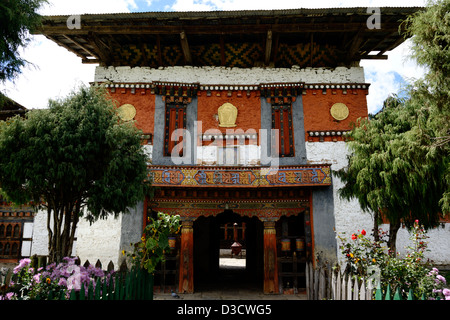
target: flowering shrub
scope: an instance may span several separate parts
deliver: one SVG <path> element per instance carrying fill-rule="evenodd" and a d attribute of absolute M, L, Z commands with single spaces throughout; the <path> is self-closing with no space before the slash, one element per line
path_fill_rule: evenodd
<path fill-rule="evenodd" d="M 442 300 L 450 300 L 450 289 L 446 288 L 447 281 L 443 276 L 439 274 L 439 270 L 436 268 L 432 268 L 428 273 L 421 281 L 419 286 L 423 292 L 428 293 L 428 299 L 433 300 L 439 299 Z"/>
<path fill-rule="evenodd" d="M 141 241 L 136 243 L 133 245 L 134 249 L 133 253 L 128 255 L 132 258 L 133 264 L 138 267 L 146 269 L 149 273 L 153 273 L 158 263 L 164 259 L 164 253 L 169 247 L 169 240 L 168 242 L 169 235 L 178 233 L 180 229 L 180 215 L 175 215 L 173 216 L 162 213 L 157 213 L 157 219 L 149 218 L 150 223 L 145 227 Z M 122 252 L 125 256 L 125 251 Z"/>
<path fill-rule="evenodd" d="M 340 247 L 341 251 L 346 259 L 347 265 L 351 272 L 360 276 L 361 277 L 365 277 L 369 276 L 368 271 L 371 270 L 370 266 L 376 266 L 381 268 L 386 265 L 386 258 L 387 248 L 383 241 L 372 241 L 366 236 L 366 232 L 364 229 L 360 232 L 358 229 L 358 233 L 353 233 L 351 237 L 352 241 L 348 243 L 342 236 L 338 236 L 342 243 Z M 387 234 L 380 230 L 380 239 Z"/>
<path fill-rule="evenodd" d="M 54 263 L 48 265 L 44 268 L 40 268 L 37 270 L 31 266 L 31 259 L 22 259 L 13 271 L 14 276 L 7 293 L 0 297 L 0 300 L 24 300 L 47 299 L 51 296 L 57 299 L 61 294 L 68 298 L 72 290 L 80 291 L 83 283 L 86 293 L 91 284 L 95 290 L 96 281 L 100 278 L 109 283 L 115 271 L 105 274 L 104 271 L 91 265 L 87 267 L 77 265 L 74 258 L 65 257 L 62 262 L 58 264 Z"/>
<path fill-rule="evenodd" d="M 399 287 L 405 299 L 411 288 L 413 291 L 416 299 L 421 298 L 423 294 L 431 299 L 439 298 L 444 299 L 450 298 L 450 290 L 445 288 L 446 282 L 444 277 L 439 274 L 436 268 L 431 269 L 430 261 L 425 260 L 424 254 L 427 249 L 427 235 L 422 225 L 416 220 L 411 231 L 411 235 L 410 239 L 413 244 L 407 248 L 406 254 L 402 257 L 397 256 L 389 251 L 384 238 L 387 233 L 380 231 L 380 241 L 373 241 L 366 236 L 366 230 L 351 235 L 351 241 L 347 242 L 343 237 L 337 236 L 341 241 L 340 249 L 351 272 L 359 277 L 367 278 L 373 275 L 370 273 L 374 270 L 378 271 L 377 275 L 383 290 L 389 284 L 394 291 Z"/>

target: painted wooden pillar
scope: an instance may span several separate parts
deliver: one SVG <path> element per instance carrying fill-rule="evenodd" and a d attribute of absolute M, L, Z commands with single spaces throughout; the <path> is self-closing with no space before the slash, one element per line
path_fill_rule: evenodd
<path fill-rule="evenodd" d="M 194 279 L 193 248 L 193 221 L 182 221 L 181 236 L 180 262 L 179 285 L 179 293 L 194 293 Z"/>
<path fill-rule="evenodd" d="M 263 289 L 264 293 L 268 294 L 273 293 L 278 293 L 279 290 L 278 285 L 277 248 L 276 243 L 276 235 L 275 222 L 269 221 L 264 221 L 264 233 L 263 231 L 264 238 L 264 282 Z"/>

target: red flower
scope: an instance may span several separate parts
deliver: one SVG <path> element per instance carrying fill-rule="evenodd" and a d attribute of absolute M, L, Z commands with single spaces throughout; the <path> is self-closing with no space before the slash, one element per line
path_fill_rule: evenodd
<path fill-rule="evenodd" d="M 363 229 L 361 232 L 361 233 L 363 236 L 366 235 L 366 231 Z"/>
<path fill-rule="evenodd" d="M 352 238 L 351 236 L 352 240 L 356 240 L 357 238 L 356 234 L 352 234 Z"/>

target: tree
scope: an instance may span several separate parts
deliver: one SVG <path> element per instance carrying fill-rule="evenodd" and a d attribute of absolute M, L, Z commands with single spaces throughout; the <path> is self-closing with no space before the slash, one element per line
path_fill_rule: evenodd
<path fill-rule="evenodd" d="M 346 199 L 357 198 L 363 210 L 374 214 L 374 231 L 377 232 L 382 216 L 390 222 L 389 239 L 389 246 L 392 252 L 396 252 L 396 236 L 402 222 L 411 227 L 417 219 L 427 228 L 435 227 L 439 221 L 440 211 L 439 202 L 445 182 L 442 178 L 442 170 L 445 165 L 445 158 L 439 153 L 429 154 L 427 148 L 422 147 L 425 137 L 423 130 L 430 134 L 430 130 L 423 129 L 419 133 L 416 124 L 426 122 L 427 115 L 418 112 L 416 105 L 412 104 L 406 99 L 391 97 L 385 101 L 383 109 L 371 119 L 360 119 L 350 133 L 348 145 L 351 152 L 348 158 L 348 166 L 334 173 L 343 180 L 344 185 L 339 191 L 340 195 Z M 374 238 L 378 241 L 377 233 Z"/>
<path fill-rule="evenodd" d="M 417 218 L 426 229 L 435 227 L 441 216 L 449 212 L 449 143 L 450 73 L 450 19 L 448 15 L 450 4 L 450 0 L 443 0 L 436 3 L 430 3 L 427 9 L 411 17 L 405 22 L 407 30 L 406 36 L 411 36 L 414 45 L 412 57 L 428 69 L 424 79 L 417 80 L 407 88 L 405 98 L 391 97 L 386 100 L 382 110 L 370 119 L 360 119 L 349 135 L 350 139 L 348 145 L 351 152 L 348 167 L 334 173 L 344 181 L 344 185 L 339 194 L 346 199 L 357 198 L 363 210 L 374 213 L 374 229 L 376 233 L 381 215 L 390 221 L 389 245 L 394 254 L 397 231 L 402 221 L 410 228 Z"/>
<path fill-rule="evenodd" d="M 105 218 L 111 214 L 116 217 L 143 198 L 149 190 L 147 179 L 147 159 L 141 144 L 141 131 L 136 128 L 132 122 L 122 122 L 116 114 L 114 101 L 108 97 L 106 91 L 98 87 L 82 87 L 62 100 L 49 100 L 49 108 L 44 110 L 35 109 L 28 112 L 25 118 L 16 117 L 0 124 L 0 186 L 9 199 L 16 203 L 25 203 L 31 201 L 47 211 L 47 225 L 49 244 L 49 256 L 51 261 L 58 261 L 71 254 L 76 227 L 81 216 L 87 218 L 91 223 L 100 218 Z"/>
<path fill-rule="evenodd" d="M 41 24 L 41 16 L 36 12 L 47 0 L 8 0 L 0 2 L 0 82 L 4 82 L 15 78 L 20 73 L 20 69 L 28 63 L 18 53 L 19 47 L 25 47 L 29 41 L 29 32 L 34 30 Z"/>
<path fill-rule="evenodd" d="M 450 212 L 450 193 L 449 189 L 450 179 L 450 168 L 448 164 L 448 156 L 450 152 L 450 50 L 450 0 L 440 0 L 434 2 L 430 1 L 426 10 L 409 18 L 406 22 L 407 30 L 406 36 L 410 36 L 413 44 L 411 57 L 428 70 L 423 79 L 417 80 L 415 86 L 414 94 L 411 98 L 421 105 L 421 109 L 429 113 L 429 120 L 424 125 L 433 129 L 435 135 L 429 137 L 428 149 L 430 153 L 439 152 L 447 159 L 446 165 L 442 174 L 447 182 L 440 201 L 442 212 Z"/>

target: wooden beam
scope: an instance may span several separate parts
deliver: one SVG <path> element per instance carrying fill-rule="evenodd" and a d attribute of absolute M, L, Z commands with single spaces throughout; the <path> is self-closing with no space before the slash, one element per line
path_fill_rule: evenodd
<path fill-rule="evenodd" d="M 158 62 L 160 66 L 163 66 L 162 56 L 161 39 L 160 35 L 157 35 L 157 50 L 158 58 Z"/>
<path fill-rule="evenodd" d="M 186 63 L 188 64 L 192 64 L 192 58 L 188 43 L 186 34 L 183 30 L 180 34 L 181 44 L 182 48 Z"/>
<path fill-rule="evenodd" d="M 264 61 L 266 66 L 268 66 L 270 62 L 271 53 L 272 47 L 272 32 L 273 31 L 269 30 L 267 32 L 266 42 L 265 55 L 265 61 Z"/>
<path fill-rule="evenodd" d="M 389 51 L 395 48 L 405 41 L 405 38 L 402 36 L 400 36 L 396 41 L 391 44 L 391 45 L 384 49 L 379 52 L 378 55 L 382 55 L 387 51 Z"/>
<path fill-rule="evenodd" d="M 376 54 L 378 55 L 369 55 L 355 56 L 355 59 L 360 60 L 387 60 L 388 58 L 388 56 L 386 55 L 382 55 Z"/>
<path fill-rule="evenodd" d="M 355 36 L 353 37 L 351 41 L 351 45 L 347 53 L 347 62 L 350 62 L 355 60 L 355 57 L 361 47 L 361 44 L 364 39 L 362 36 L 363 32 L 364 32 L 364 28 L 360 28 L 362 29 L 359 29 Z"/>
<path fill-rule="evenodd" d="M 309 32 L 322 33 L 331 33 L 356 32 L 362 28 L 367 28 L 366 23 L 357 22 L 352 23 L 304 23 L 282 24 L 239 25 L 222 25 L 216 28 L 214 26 L 206 25 L 165 26 L 143 25 L 119 25 L 115 26 L 87 25 L 80 29 L 68 29 L 65 24 L 56 26 L 45 25 L 33 34 L 55 35 L 66 34 L 81 35 L 93 32 L 100 34 L 179 34 L 184 31 L 187 34 L 240 34 L 244 33 L 249 34 L 261 33 L 266 34 L 269 29 L 274 33 L 305 33 Z M 393 32 L 398 30 L 398 23 L 383 23 L 383 32 Z M 378 32 L 375 29 L 374 33 Z"/>
<path fill-rule="evenodd" d="M 85 64 L 98 64 L 102 62 L 98 59 L 93 59 L 85 58 L 87 59 L 82 59 L 82 63 Z"/>
<path fill-rule="evenodd" d="M 223 35 L 220 35 L 220 51 L 221 65 L 224 66 L 225 66 L 226 61 L 225 56 L 225 46 L 224 39 Z"/>
<path fill-rule="evenodd" d="M 113 59 L 111 57 L 111 51 L 104 43 L 104 42 L 99 39 L 98 35 L 92 32 L 88 34 L 88 36 L 91 41 L 91 44 L 94 48 L 96 52 L 98 52 L 97 56 L 94 57 L 98 58 L 104 65 L 111 65 Z"/>
<path fill-rule="evenodd" d="M 88 49 L 80 43 L 71 37 L 67 35 L 64 35 L 62 36 L 75 44 L 84 51 L 88 54 L 93 57 L 98 58 L 98 55 L 90 50 Z"/>

